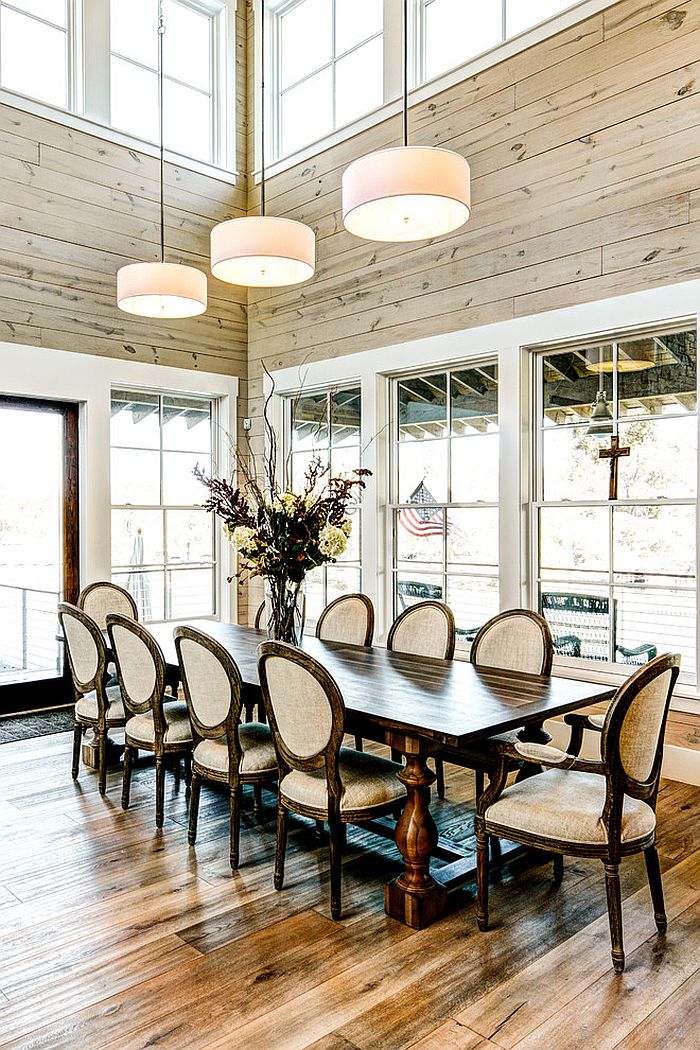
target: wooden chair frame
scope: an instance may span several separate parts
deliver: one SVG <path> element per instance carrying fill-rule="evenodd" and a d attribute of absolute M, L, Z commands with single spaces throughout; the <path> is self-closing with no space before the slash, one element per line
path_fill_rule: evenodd
<path fill-rule="evenodd" d="M 121 806 L 126 810 L 129 805 L 132 766 L 133 758 L 138 756 L 138 750 L 151 750 L 155 754 L 156 766 L 156 826 L 162 829 L 164 821 L 165 755 L 182 755 L 184 759 L 186 784 L 190 784 L 192 742 L 165 742 L 167 726 L 163 709 L 165 687 L 168 680 L 166 661 L 156 640 L 142 624 L 120 614 L 107 615 L 107 628 L 124 705 L 132 715 L 143 714 L 153 711 L 154 741 L 152 747 L 131 738 L 127 730 L 125 734 L 125 746 L 123 764 L 123 784 Z M 148 699 L 139 703 L 130 697 L 126 688 L 120 659 L 114 636 L 114 627 L 120 627 L 132 633 L 143 642 L 153 660 L 155 671 L 155 680 L 153 689 Z"/>
<path fill-rule="evenodd" d="M 188 836 L 190 846 L 196 843 L 201 783 L 202 778 L 225 784 L 229 787 L 230 821 L 230 864 L 232 869 L 238 868 L 240 852 L 240 815 L 241 785 L 252 784 L 255 790 L 255 816 L 259 815 L 261 807 L 260 790 L 262 785 L 274 783 L 278 773 L 258 772 L 243 773 L 240 768 L 243 755 L 239 737 L 239 727 L 241 719 L 243 686 L 239 669 L 231 655 L 213 638 L 196 628 L 185 626 L 175 629 L 174 636 L 181 677 L 193 732 L 193 747 L 202 740 L 226 737 L 229 762 L 227 774 L 202 767 L 193 756 Z M 189 640 L 208 650 L 222 666 L 230 684 L 229 706 L 225 718 L 213 726 L 205 726 L 197 716 L 191 693 L 182 651 L 182 640 Z"/>
<path fill-rule="evenodd" d="M 278 793 L 277 836 L 274 881 L 275 889 L 283 889 L 288 817 L 288 811 L 319 821 L 328 821 L 331 871 L 331 915 L 336 921 L 341 915 L 341 855 L 345 836 L 343 825 L 349 823 L 360 823 L 391 812 L 395 809 L 396 802 L 386 803 L 375 807 L 341 811 L 340 805 L 343 792 L 343 786 L 339 768 L 339 755 L 344 734 L 345 706 L 339 687 L 331 675 L 319 662 L 295 647 L 283 642 L 268 641 L 261 644 L 258 650 L 260 682 L 278 760 L 280 789 Z M 301 757 L 289 751 L 279 730 L 269 690 L 266 665 L 271 657 L 281 658 L 296 664 L 306 670 L 319 684 L 327 697 L 331 711 L 332 723 L 328 741 L 324 747 L 312 756 Z M 284 796 L 281 786 L 283 778 L 292 770 L 310 772 L 325 768 L 328 793 L 328 806 L 327 811 L 310 805 L 300 805 Z"/>
<path fill-rule="evenodd" d="M 138 607 L 132 595 L 124 588 L 109 581 L 96 581 L 87 585 L 81 590 L 76 603 L 81 610 L 84 610 L 85 602 L 91 593 L 97 589 L 106 587 L 111 588 L 119 592 L 127 601 L 133 611 L 133 616 L 134 620 L 138 621 Z"/>
<path fill-rule="evenodd" d="M 78 778 L 82 736 L 85 728 L 93 728 L 98 740 L 98 761 L 99 791 L 103 796 L 106 792 L 106 756 L 108 729 L 125 726 L 126 718 L 114 719 L 107 719 L 108 697 L 106 690 L 107 674 L 107 649 L 103 634 L 96 622 L 77 606 L 66 602 L 58 604 L 58 616 L 63 634 L 66 639 L 66 647 L 76 703 L 85 695 L 94 690 L 97 701 L 98 716 L 95 720 L 74 712 L 74 724 L 72 758 L 72 776 L 74 780 Z M 97 667 L 93 678 L 88 681 L 81 681 L 74 665 L 63 622 L 66 616 L 71 616 L 82 624 L 92 637 L 97 650 Z"/>
<path fill-rule="evenodd" d="M 603 776 L 606 782 L 605 801 L 601 816 L 607 835 L 607 843 L 598 845 L 589 843 L 556 845 L 552 839 L 526 833 L 488 821 L 486 811 L 500 796 L 506 785 L 510 758 L 523 761 L 524 755 L 516 746 L 504 748 L 488 787 L 478 800 L 475 825 L 477 841 L 477 921 L 481 931 L 488 928 L 488 836 L 496 835 L 556 854 L 555 877 L 560 880 L 563 870 L 563 855 L 602 859 L 605 871 L 613 966 L 616 972 L 622 973 L 625 961 L 623 943 L 621 898 L 619 868 L 622 857 L 644 852 L 657 930 L 663 935 L 667 924 L 656 841 L 656 828 L 644 839 L 628 843 L 622 842 L 622 816 L 625 795 L 643 801 L 655 812 L 662 763 L 665 726 L 672 695 L 680 670 L 680 655 L 666 655 L 657 657 L 634 673 L 619 689 L 609 706 L 601 732 L 601 761 L 579 759 L 583 728 L 582 720 L 578 722 L 566 755 L 553 749 L 555 760 L 547 761 L 545 746 L 537 756 L 524 759 L 539 766 L 587 772 Z M 646 781 L 638 781 L 626 773 L 620 754 L 620 735 L 627 712 L 641 690 L 667 671 L 671 672 L 652 769 Z"/>

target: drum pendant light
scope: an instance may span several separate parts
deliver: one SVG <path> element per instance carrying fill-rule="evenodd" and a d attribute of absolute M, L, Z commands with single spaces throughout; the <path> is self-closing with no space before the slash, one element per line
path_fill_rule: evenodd
<path fill-rule="evenodd" d="M 265 215 L 265 2 L 261 1 L 260 12 L 261 79 L 260 92 L 261 160 L 261 215 L 232 219 L 219 224 L 211 230 L 211 273 L 221 281 L 247 287 L 279 287 L 297 284 L 309 279 L 315 271 L 315 235 L 312 229 L 303 223 L 289 219 Z"/>
<path fill-rule="evenodd" d="M 129 264 L 120 268 L 117 273 L 117 302 L 119 309 L 127 313 L 145 317 L 184 318 L 199 315 L 207 309 L 207 279 L 203 272 L 188 265 L 165 262 L 164 207 L 164 136 L 163 113 L 163 39 L 165 30 L 163 14 L 163 2 L 160 0 L 158 29 L 159 75 L 160 192 L 160 249 L 161 261 Z"/>
<path fill-rule="evenodd" d="M 470 216 L 470 168 L 465 158 L 451 150 L 433 147 L 412 146 L 408 145 L 408 23 L 407 0 L 403 2 L 403 145 L 374 152 L 355 161 L 345 170 L 342 180 L 342 202 L 344 225 L 349 232 L 365 239 L 390 242 L 417 241 L 444 235 L 462 226 Z"/>

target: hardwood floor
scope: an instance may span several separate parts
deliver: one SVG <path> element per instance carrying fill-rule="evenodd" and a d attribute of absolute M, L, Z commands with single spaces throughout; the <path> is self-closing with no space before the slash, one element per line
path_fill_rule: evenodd
<path fill-rule="evenodd" d="M 131 810 L 120 811 L 119 770 L 110 771 L 107 798 L 98 796 L 96 774 L 82 770 L 77 786 L 70 778 L 70 733 L 0 746 L 0 1046 L 55 1049 L 161 1047 L 216 1050 L 313 1047 L 317 1050 L 465 1050 L 553 1048 L 640 1050 L 696 1048 L 700 1011 L 700 789 L 664 781 L 659 801 L 660 849 L 669 926 L 666 938 L 657 938 L 642 859 L 629 859 L 622 867 L 627 970 L 617 978 L 611 968 L 602 864 L 567 859 L 563 884 L 555 889 L 549 862 L 506 874 L 491 894 L 493 930 L 481 935 L 476 928 L 471 891 L 464 892 L 444 920 L 418 933 L 384 916 L 382 886 L 398 868 L 394 844 L 350 827 L 343 874 L 344 913 L 340 924 L 330 920 L 327 848 L 317 843 L 312 824 L 291 820 L 285 890 L 273 890 L 274 797 L 266 792 L 263 824 L 252 822 L 252 796 L 246 788 L 241 835 L 241 868 L 233 877 L 228 866 L 228 804 L 216 791 L 203 787 L 197 847 L 187 847 L 185 785 L 168 775 L 163 832 L 154 827 L 154 767 L 144 762 L 134 769 Z M 471 816 L 458 804 L 473 793 L 472 774 L 447 766 L 447 800 L 434 806 L 442 834 L 464 840 L 471 836 Z"/>

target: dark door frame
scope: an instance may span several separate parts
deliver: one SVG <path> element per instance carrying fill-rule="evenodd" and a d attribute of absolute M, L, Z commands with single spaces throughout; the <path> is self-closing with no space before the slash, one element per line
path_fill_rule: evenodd
<path fill-rule="evenodd" d="M 63 502 L 62 531 L 63 589 L 64 600 L 75 603 L 80 589 L 79 574 L 80 557 L 79 496 L 79 407 L 77 403 L 5 394 L 0 394 L 0 408 L 20 408 L 31 411 L 56 413 L 63 418 Z M 60 705 L 71 702 L 72 694 L 68 675 L 65 671 L 63 676 L 54 675 L 38 679 L 34 678 L 0 686 L 0 715 Z"/>

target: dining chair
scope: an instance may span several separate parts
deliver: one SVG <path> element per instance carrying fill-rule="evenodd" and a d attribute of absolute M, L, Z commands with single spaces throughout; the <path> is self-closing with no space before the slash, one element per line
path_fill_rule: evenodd
<path fill-rule="evenodd" d="M 194 627 L 184 626 L 174 630 L 175 645 L 194 738 L 188 837 L 191 846 L 196 842 L 201 779 L 227 784 L 229 791 L 230 821 L 230 865 L 233 870 L 239 866 L 239 842 L 241 787 L 245 784 L 253 784 L 255 792 L 255 815 L 259 815 L 261 786 L 275 781 L 278 775 L 276 754 L 269 726 L 256 723 L 240 724 L 242 704 L 242 683 L 239 669 L 230 654 L 214 639 Z"/>
<path fill-rule="evenodd" d="M 374 631 L 375 615 L 373 603 L 369 597 L 359 592 L 341 596 L 330 602 L 321 613 L 316 626 L 316 637 L 322 640 L 341 642 L 353 645 L 368 647 L 372 645 Z M 360 751 L 364 750 L 362 736 L 355 735 L 355 748 Z"/>
<path fill-rule="evenodd" d="M 100 794 L 106 794 L 106 749 L 109 729 L 125 726 L 126 716 L 119 686 L 107 686 L 107 650 L 103 634 L 96 622 L 77 606 L 65 602 L 58 605 L 58 617 L 66 644 L 69 665 L 75 696 L 73 749 L 72 754 L 72 776 L 74 780 L 78 778 L 82 737 L 86 728 L 92 728 L 98 741 L 98 769 Z"/>
<path fill-rule="evenodd" d="M 456 641 L 456 628 L 454 616 L 449 606 L 438 600 L 427 600 L 413 604 L 402 611 L 394 621 L 390 629 L 387 640 L 387 650 L 423 657 L 451 660 L 454 656 Z M 437 784 L 437 791 L 440 798 L 444 798 L 444 765 L 437 757 L 435 761 Z M 396 761 L 400 760 L 400 754 L 392 749 L 392 759 Z"/>
<path fill-rule="evenodd" d="M 279 786 L 278 792 L 277 837 L 274 884 L 277 891 L 283 888 L 288 816 L 289 811 L 315 820 L 328 821 L 330 853 L 331 915 L 336 921 L 341 916 L 341 856 L 345 824 L 366 821 L 393 811 L 406 797 L 406 791 L 398 776 L 403 767 L 385 759 L 341 746 L 344 733 L 345 705 L 337 683 L 323 666 L 303 651 L 286 643 L 266 641 L 258 649 L 260 683 L 277 754 Z"/>
<path fill-rule="evenodd" d="M 77 600 L 77 606 L 94 620 L 102 631 L 106 630 L 107 625 L 106 618 L 109 613 L 117 613 L 134 620 L 139 620 L 137 604 L 131 594 L 125 589 L 109 581 L 98 581 L 90 584 L 81 590 Z"/>
<path fill-rule="evenodd" d="M 119 614 L 111 613 L 107 615 L 107 629 L 116 665 L 120 689 L 127 715 L 123 767 L 122 809 L 129 807 L 132 763 L 140 749 L 154 753 L 156 762 L 156 827 L 162 828 L 164 819 L 165 756 L 184 757 L 186 783 L 190 782 L 190 761 L 193 743 L 187 703 L 165 697 L 166 663 L 161 650 L 153 636 L 139 622 Z"/>
<path fill-rule="evenodd" d="M 553 746 L 520 742 L 505 747 L 485 793 L 477 800 L 476 830 L 477 844 L 477 919 L 480 930 L 488 928 L 488 836 L 498 836 L 555 854 L 555 878 L 561 881 L 564 855 L 600 859 L 604 866 L 614 971 L 621 973 L 625 965 L 619 869 L 622 858 L 644 852 L 657 930 L 663 935 L 667 924 L 656 841 L 656 802 L 660 778 L 666 718 L 680 667 L 680 655 L 659 655 L 632 675 L 617 691 L 607 711 L 601 737 L 601 757 L 599 761 L 580 759 L 577 748 L 564 752 Z M 545 768 L 544 772 L 506 786 L 509 757 Z"/>
<path fill-rule="evenodd" d="M 553 641 L 549 625 L 543 617 L 529 609 L 511 609 L 496 615 L 480 628 L 471 645 L 470 660 L 474 667 L 513 671 L 535 675 L 550 675 L 554 653 Z M 484 791 L 485 776 L 494 765 L 493 749 L 502 742 L 515 743 L 518 739 L 516 730 L 480 744 L 476 743 L 466 748 L 442 748 L 436 759 L 436 766 L 445 762 L 475 770 L 476 798 Z M 444 783 L 444 778 L 438 778 L 438 786 Z"/>

